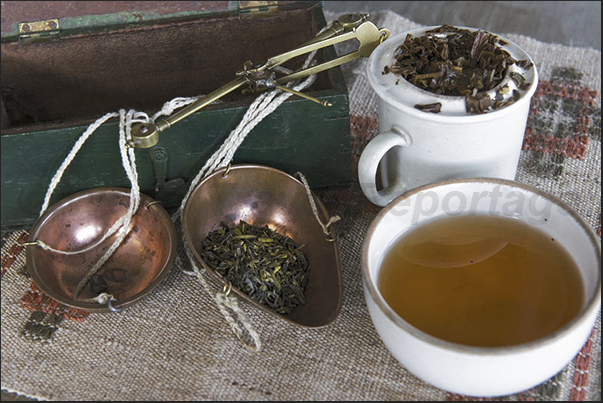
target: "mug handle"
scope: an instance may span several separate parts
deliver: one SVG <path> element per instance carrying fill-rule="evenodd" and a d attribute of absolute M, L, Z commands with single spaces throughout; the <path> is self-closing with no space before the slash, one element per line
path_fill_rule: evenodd
<path fill-rule="evenodd" d="M 385 206 L 392 200 L 403 193 L 406 189 L 406 185 L 400 181 L 391 184 L 386 188 L 380 191 L 376 188 L 376 175 L 379 164 L 385 154 L 394 147 L 406 147 L 411 143 L 400 129 L 394 126 L 391 130 L 379 134 L 370 141 L 364 149 L 361 154 L 358 165 L 358 175 L 361 188 L 366 197 L 373 203 L 380 206 Z"/>

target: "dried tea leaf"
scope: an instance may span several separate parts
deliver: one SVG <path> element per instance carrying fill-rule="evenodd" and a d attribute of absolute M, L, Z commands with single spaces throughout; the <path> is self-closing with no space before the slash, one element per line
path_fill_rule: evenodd
<path fill-rule="evenodd" d="M 518 88 L 522 87 L 525 82 L 525 77 L 522 75 L 516 72 L 511 72 L 510 75 L 510 77 L 514 82 L 517 86 Z"/>
<path fill-rule="evenodd" d="M 447 25 L 443 25 L 427 31 L 423 35 L 416 37 L 411 34 L 407 35 L 403 43 L 398 46 L 394 53 L 394 63 L 384 68 L 383 74 L 393 73 L 402 77 L 419 88 L 437 94 L 455 96 L 464 96 L 466 101 L 466 109 L 468 113 L 484 113 L 490 108 L 506 106 L 508 101 L 503 102 L 496 94 L 494 101 L 485 93 L 493 89 L 503 81 L 511 65 L 515 64 L 524 69 L 529 69 L 533 66 L 528 60 L 516 61 L 502 46 L 509 44 L 496 35 L 480 30 L 474 31 Z M 514 81 L 524 79 L 516 84 L 522 90 L 529 86 L 523 76 L 511 77 Z M 435 106 L 422 106 L 416 105 L 417 109 L 435 113 Z"/>
<path fill-rule="evenodd" d="M 479 114 L 483 113 L 490 108 L 491 104 L 491 99 L 488 93 L 476 93 L 475 95 L 471 94 L 466 94 L 465 101 L 467 112 L 471 114 Z"/>
<path fill-rule="evenodd" d="M 249 224 L 241 220 L 236 227 L 228 227 L 222 223 L 223 228 L 210 232 L 202 243 L 201 256 L 207 265 L 231 283 L 233 287 L 245 293 L 257 302 L 266 306 L 281 314 L 288 314 L 297 306 L 305 303 L 304 290 L 306 285 L 309 266 L 305 257 L 301 250 L 303 246 L 298 245 L 290 238 L 282 235 L 266 226 L 261 227 Z"/>
<path fill-rule="evenodd" d="M 441 109 L 442 104 L 439 102 L 435 103 L 425 104 L 417 104 L 414 106 L 415 108 L 425 112 L 438 113 L 442 110 Z"/>
<path fill-rule="evenodd" d="M 519 60 L 521 61 L 516 61 L 516 65 L 526 70 L 528 70 L 532 68 L 533 67 L 533 63 L 528 60 Z"/>

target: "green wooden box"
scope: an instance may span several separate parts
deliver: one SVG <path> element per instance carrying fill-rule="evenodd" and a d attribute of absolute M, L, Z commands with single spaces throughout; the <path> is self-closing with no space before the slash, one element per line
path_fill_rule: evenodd
<path fill-rule="evenodd" d="M 314 36 L 326 23 L 320 2 L 38 2 L 2 2 L 2 41 L 1 224 L 3 229 L 31 226 L 37 218 L 50 181 L 78 138 L 93 121 L 109 112 L 132 108 L 152 114 L 174 97 L 206 94 L 231 81 L 247 59 L 259 64 L 272 56 L 292 49 Z M 337 68 L 319 74 L 307 94 L 333 105 L 327 108 L 294 95 L 254 128 L 237 151 L 233 163 L 247 162 L 271 166 L 292 174 L 298 171 L 304 173 L 313 188 L 348 186 L 351 181 L 348 95 L 341 69 Z M 162 202 L 167 209 L 179 205 L 192 180 L 208 159 L 238 124 L 255 96 L 236 92 L 201 110 L 161 133 L 159 143 L 150 149 L 135 149 L 141 191 Z M 122 167 L 118 145 L 118 121 L 114 119 L 100 127 L 86 143 L 65 173 L 51 200 L 51 204 L 80 190 L 104 186 L 131 186 Z M 324 61 L 338 57 L 331 46 L 318 55 Z M 37 32 L 32 29 L 40 26 L 45 28 Z"/>

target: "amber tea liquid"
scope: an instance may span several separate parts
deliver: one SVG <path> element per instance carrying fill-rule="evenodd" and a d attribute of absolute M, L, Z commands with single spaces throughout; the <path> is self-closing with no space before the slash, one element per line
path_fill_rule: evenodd
<path fill-rule="evenodd" d="M 512 345 L 531 341 L 547 335 L 562 327 L 578 314 L 584 303 L 584 285 L 577 266 L 571 257 L 556 241 L 543 232 L 514 219 L 488 216 L 459 216 L 439 219 L 423 224 L 401 236 L 388 250 L 381 265 L 378 281 L 378 287 L 385 300 L 398 315 L 417 328 L 435 337 L 466 345 L 488 347 Z"/>

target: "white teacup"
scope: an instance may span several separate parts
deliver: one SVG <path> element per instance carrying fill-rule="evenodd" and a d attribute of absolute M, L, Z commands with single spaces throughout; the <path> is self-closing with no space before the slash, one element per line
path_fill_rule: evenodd
<path fill-rule="evenodd" d="M 397 198 L 381 211 L 368 229 L 362 252 L 362 272 L 365 296 L 369 312 L 375 328 L 387 348 L 404 367 L 428 383 L 450 392 L 473 396 L 490 397 L 518 393 L 540 384 L 558 373 L 575 357 L 589 337 L 601 306 L 601 245 L 594 232 L 579 215 L 559 200 L 539 190 L 513 181 L 484 178 L 471 178 L 443 181 L 414 189 Z M 415 327 L 398 315 L 387 303 L 378 288 L 378 278 L 383 258 L 391 244 L 414 226 L 435 218 L 461 214 L 472 215 L 480 214 L 509 217 L 537 227 L 561 245 L 575 261 L 583 281 L 585 302 L 578 314 L 568 323 L 556 331 L 533 341 L 501 347 L 476 347 L 447 341 L 429 334 Z M 511 209 L 504 207 L 511 202 L 515 208 Z"/>
<path fill-rule="evenodd" d="M 464 97 L 439 95 L 420 89 L 400 76 L 392 73 L 384 74 L 384 68 L 394 63 L 394 52 L 410 33 L 416 37 L 435 26 L 404 32 L 391 37 L 376 48 L 369 58 L 367 65 L 368 80 L 379 98 L 378 122 L 380 134 L 371 140 L 361 154 L 358 168 L 359 182 L 366 197 L 374 204 L 383 206 L 407 190 L 436 181 L 458 177 L 492 177 L 514 180 L 524 136 L 531 99 L 538 84 L 537 70 L 528 54 L 518 46 L 505 38 L 498 36 L 509 44 L 502 46 L 515 60 L 529 60 L 534 67 L 525 69 L 512 65 L 504 80 L 490 92 L 492 98 L 496 90 L 508 85 L 511 91 L 518 88 L 508 73 L 515 71 L 523 75 L 530 85 L 527 89 L 519 90 L 520 98 L 509 106 L 481 114 L 467 114 Z M 418 104 L 427 104 L 441 102 L 441 113 L 424 112 L 414 107 Z M 377 167 L 381 167 L 381 177 L 384 189 L 378 190 L 376 184 Z"/>

